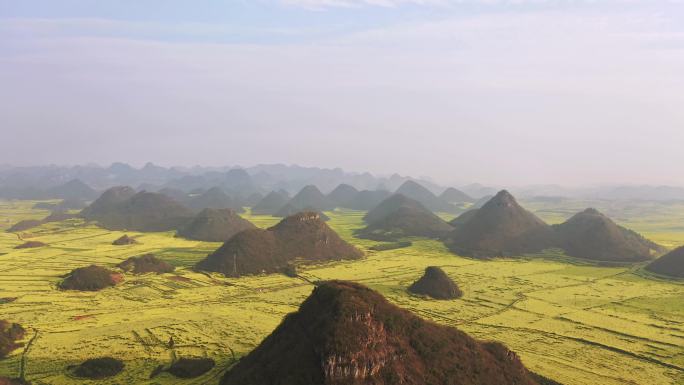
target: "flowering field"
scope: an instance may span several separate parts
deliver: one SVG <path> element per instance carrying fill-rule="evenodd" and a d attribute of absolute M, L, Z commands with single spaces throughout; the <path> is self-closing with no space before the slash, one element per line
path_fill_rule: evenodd
<path fill-rule="evenodd" d="M 123 235 L 75 220 L 47 224 L 17 235 L 3 231 L 20 219 L 42 218 L 48 212 L 31 209 L 33 202 L 0 202 L 0 318 L 20 323 L 28 329 L 24 347 L 0 362 L 0 375 L 21 376 L 39 385 L 90 384 L 70 377 L 66 368 L 90 357 L 109 355 L 125 360 L 125 371 L 102 384 L 207 384 L 216 383 L 225 369 L 236 359 L 250 351 L 313 290 L 309 281 L 320 279 L 345 279 L 359 281 L 383 293 L 393 302 L 437 322 L 455 326 L 479 338 L 501 341 L 517 352 L 529 368 L 567 385 L 684 384 L 684 282 L 652 278 L 638 267 L 602 267 L 568 259 L 555 250 L 515 260 L 480 261 L 453 256 L 437 241 L 415 239 L 411 247 L 375 252 L 367 250 L 377 242 L 355 239 L 351 232 L 362 225 L 362 212 L 336 211 L 325 213 L 332 218 L 328 223 L 346 239 L 367 251 L 365 260 L 299 267 L 303 279 L 274 275 L 232 279 L 192 271 L 190 267 L 221 244 L 183 240 L 172 233 L 127 233 L 139 240 L 137 245 L 113 246 L 111 241 Z M 127 273 L 121 285 L 95 293 L 65 292 L 55 289 L 62 276 L 77 267 L 98 264 L 112 268 L 127 257 L 151 252 L 178 267 L 172 274 L 134 276 Z M 409 295 L 405 289 L 430 265 L 439 265 L 463 288 L 464 298 L 452 301 L 433 301 Z M 164 373 L 150 380 L 150 374 L 158 365 L 170 363 L 175 357 L 213 357 L 218 366 L 200 378 L 182 381 Z M 633 225 L 658 241 L 675 244 L 680 237 L 669 220 L 654 217 Z M 267 227 L 277 222 L 276 218 L 244 214 L 258 226 Z M 44 242 L 47 247 L 17 250 L 12 248 L 28 239 Z M 549 217 L 559 217 L 558 211 L 549 210 Z"/>

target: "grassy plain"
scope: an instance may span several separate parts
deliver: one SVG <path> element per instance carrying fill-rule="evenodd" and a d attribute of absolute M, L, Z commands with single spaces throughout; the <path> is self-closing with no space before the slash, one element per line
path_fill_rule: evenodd
<path fill-rule="evenodd" d="M 38 385 L 90 384 L 95 382 L 73 379 L 64 368 L 89 357 L 111 355 L 126 360 L 125 372 L 101 384 L 214 384 L 235 359 L 251 350 L 313 290 L 307 281 L 278 275 L 232 279 L 193 272 L 189 267 L 220 245 L 175 238 L 173 233 L 127 233 L 136 236 L 140 244 L 113 247 L 110 243 L 121 235 L 77 220 L 47 224 L 20 235 L 25 239 L 35 239 L 49 244 L 45 248 L 16 250 L 12 248 L 23 242 L 17 235 L 0 231 L 0 296 L 17 300 L 0 304 L 0 318 L 20 323 L 28 328 L 26 346 L 0 362 L 0 375 L 22 376 Z M 440 242 L 415 238 L 411 247 L 377 252 L 366 250 L 377 242 L 353 238 L 352 232 L 362 226 L 362 212 L 336 210 L 327 214 L 332 218 L 328 223 L 343 237 L 366 251 L 368 257 L 359 261 L 300 267 L 300 274 L 308 279 L 346 279 L 359 281 L 383 293 L 393 302 L 437 322 L 458 327 L 478 338 L 503 342 L 518 353 L 529 368 L 568 385 L 684 384 L 684 282 L 663 280 L 647 275 L 638 267 L 601 267 L 566 258 L 555 250 L 515 260 L 478 261 L 451 255 Z M 55 288 L 61 276 L 76 267 L 94 263 L 112 266 L 128 257 L 153 251 L 178 267 L 174 274 L 137 276 L 127 275 L 122 285 L 96 293 L 62 292 Z M 435 301 L 409 295 L 404 289 L 421 275 L 427 265 L 439 265 L 458 282 L 465 294 L 461 300 Z M 667 245 L 684 243 L 684 236 L 675 229 L 680 214 L 684 225 L 684 206 L 640 216 L 626 215 L 617 219 Z M 178 380 L 165 373 L 149 380 L 153 368 L 183 356 L 207 356 L 215 359 L 219 365 L 205 376 L 191 380 Z M 47 212 L 31 209 L 32 202 L 0 202 L 0 230 L 19 220 L 46 216 Z M 529 206 L 547 219 L 561 220 L 571 214 L 561 207 Z M 278 222 L 277 217 L 244 215 L 263 228 Z M 167 345 L 171 336 L 175 342 L 172 348 Z"/>

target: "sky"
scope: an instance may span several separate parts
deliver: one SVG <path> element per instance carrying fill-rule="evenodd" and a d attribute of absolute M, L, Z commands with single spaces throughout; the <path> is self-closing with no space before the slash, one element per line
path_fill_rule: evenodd
<path fill-rule="evenodd" d="M 0 164 L 29 165 L 127 162 L 138 166 L 150 161 L 162 165 L 245 165 L 281 163 L 428 177 L 441 183 L 532 184 L 577 185 L 615 183 L 684 185 L 684 39 L 684 0 L 144 0 L 0 0 Z"/>

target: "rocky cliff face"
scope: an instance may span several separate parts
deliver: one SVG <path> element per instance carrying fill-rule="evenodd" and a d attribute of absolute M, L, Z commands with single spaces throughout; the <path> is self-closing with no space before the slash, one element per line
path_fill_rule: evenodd
<path fill-rule="evenodd" d="M 248 384 L 253 385 L 413 385 L 440 384 L 467 385 L 498 384 L 538 385 L 516 355 L 500 343 L 480 342 L 453 328 L 438 325 L 420 318 L 387 302 L 381 295 L 359 284 L 340 281 L 329 281 L 316 287 L 310 297 L 302 303 L 298 311 L 287 316 L 279 327 L 255 349 L 224 375 L 220 385 Z"/>

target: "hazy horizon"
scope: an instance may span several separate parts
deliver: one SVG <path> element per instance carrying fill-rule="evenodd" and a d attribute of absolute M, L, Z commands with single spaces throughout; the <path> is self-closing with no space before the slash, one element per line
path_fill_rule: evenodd
<path fill-rule="evenodd" d="M 238 1 L 225 4 L 209 1 L 121 1 L 117 2 L 0 0 L 0 114 L 3 118 L 0 164 L 27 165 L 109 163 L 120 161 L 140 166 L 149 161 L 162 166 L 211 166 L 283 163 L 386 175 L 394 173 L 430 178 L 444 185 L 477 182 L 495 186 L 628 184 L 681 185 L 684 174 L 673 166 L 684 162 L 680 145 L 684 141 L 684 1 L 572 1 L 288 0 Z"/>

